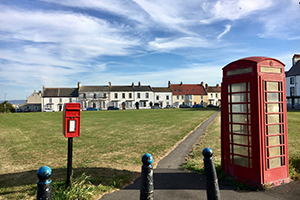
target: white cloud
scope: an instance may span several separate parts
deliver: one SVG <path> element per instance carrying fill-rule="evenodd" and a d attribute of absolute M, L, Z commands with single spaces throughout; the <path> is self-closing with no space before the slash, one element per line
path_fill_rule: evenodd
<path fill-rule="evenodd" d="M 202 9 L 207 13 L 207 18 L 200 20 L 200 22 L 207 24 L 207 23 L 211 23 L 215 21 L 226 20 L 238 20 L 262 10 L 263 10 L 272 6 L 273 2 L 272 0 L 224 0 L 212 1 L 208 0 L 203 3 Z"/>
<path fill-rule="evenodd" d="M 227 28 L 220 34 L 219 34 L 217 38 L 218 38 L 218 40 L 222 38 L 225 34 L 229 32 L 231 28 L 231 25 L 226 25 L 225 27 Z"/>
<path fill-rule="evenodd" d="M 121 25 L 111 24 L 103 20 L 89 16 L 67 12 L 54 11 L 49 12 L 16 10 L 6 9 L 2 7 L 0 15 L 0 31 L 2 31 L 2 35 L 1 39 L 5 39 L 7 41 L 17 42 L 21 41 L 32 42 L 32 46 L 41 50 L 45 48 L 50 50 L 46 53 L 51 54 L 65 56 L 74 60 L 83 60 L 90 57 L 105 55 L 127 55 L 133 53 L 128 50 L 128 48 L 132 48 L 140 44 L 138 39 L 123 35 L 127 30 Z"/>
<path fill-rule="evenodd" d="M 190 47 L 194 48 L 199 47 L 210 48 L 214 46 L 215 44 L 199 37 L 180 37 L 182 38 L 177 38 L 173 39 L 169 38 L 157 38 L 153 41 L 149 42 L 149 47 L 151 50 L 166 51 L 172 50 L 180 48 L 190 48 Z"/>

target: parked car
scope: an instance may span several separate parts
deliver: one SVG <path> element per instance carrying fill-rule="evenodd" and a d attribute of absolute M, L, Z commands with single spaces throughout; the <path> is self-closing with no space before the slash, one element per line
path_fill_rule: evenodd
<path fill-rule="evenodd" d="M 99 109 L 98 108 L 94 108 L 90 107 L 85 110 L 90 111 L 99 111 Z"/>
<path fill-rule="evenodd" d="M 158 105 L 155 105 L 150 108 L 152 109 L 161 109 L 163 108 Z"/>
<path fill-rule="evenodd" d="M 44 112 L 55 112 L 55 110 L 51 108 L 45 108 L 41 111 Z"/>
<path fill-rule="evenodd" d="M 175 108 L 175 107 L 171 105 L 168 105 L 164 108 L 168 109 L 171 108 Z"/>
<path fill-rule="evenodd" d="M 16 112 L 23 112 L 22 109 L 18 108 L 17 107 Z"/>
<path fill-rule="evenodd" d="M 178 107 L 181 108 L 189 108 L 191 107 L 185 104 L 182 104 Z"/>
<path fill-rule="evenodd" d="M 196 104 L 191 107 L 193 108 L 200 108 L 204 106 L 200 104 Z"/>
<path fill-rule="evenodd" d="M 207 107 L 211 107 L 218 108 L 220 107 L 212 104 L 208 104 L 210 105 L 207 105 Z"/>
<path fill-rule="evenodd" d="M 109 110 L 119 110 L 119 108 L 118 107 L 110 106 L 106 109 Z"/>

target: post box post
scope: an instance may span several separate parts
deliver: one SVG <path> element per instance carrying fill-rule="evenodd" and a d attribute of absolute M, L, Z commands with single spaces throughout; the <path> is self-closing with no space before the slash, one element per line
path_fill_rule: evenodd
<path fill-rule="evenodd" d="M 67 103 L 64 105 L 63 112 L 63 134 L 67 139 L 68 137 L 68 150 L 67 169 L 67 185 L 70 185 L 71 183 L 70 181 L 72 173 L 72 161 L 73 141 L 73 137 L 79 137 L 80 135 L 80 128 L 81 104 L 79 103 Z"/>

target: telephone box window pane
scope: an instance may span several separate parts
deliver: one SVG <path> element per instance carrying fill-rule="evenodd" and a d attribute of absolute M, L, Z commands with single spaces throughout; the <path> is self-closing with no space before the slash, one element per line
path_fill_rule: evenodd
<path fill-rule="evenodd" d="M 281 73 L 281 68 L 267 67 L 261 67 L 261 72 L 268 73 Z"/>
<path fill-rule="evenodd" d="M 234 156 L 234 164 L 235 164 L 243 166 L 248 167 L 248 158 L 235 155 Z"/>
<path fill-rule="evenodd" d="M 233 145 L 233 152 L 234 154 L 238 154 L 246 156 L 248 156 L 248 147 L 243 146 Z"/>
<path fill-rule="evenodd" d="M 281 154 L 281 147 L 279 146 L 280 147 L 275 147 L 269 148 L 269 157 L 280 156 Z"/>
<path fill-rule="evenodd" d="M 279 91 L 279 83 L 277 82 L 267 82 L 267 91 Z"/>
<path fill-rule="evenodd" d="M 265 106 L 267 107 L 266 112 L 269 113 L 273 113 L 280 112 L 281 111 L 280 106 L 280 104 L 275 104 L 271 103 L 273 104 L 266 104 Z"/>
<path fill-rule="evenodd" d="M 274 168 L 282 166 L 282 161 L 280 160 L 283 160 L 279 157 L 280 158 L 275 158 L 269 159 L 270 165 L 269 169 L 270 168 Z"/>
<path fill-rule="evenodd" d="M 232 96 L 232 103 L 243 102 L 247 102 L 246 96 L 247 98 L 246 93 L 237 93 L 239 94 L 234 94 L 230 95 Z"/>
<path fill-rule="evenodd" d="M 280 97 L 279 99 L 280 96 L 279 93 L 267 93 L 267 102 L 276 102 L 280 101 Z"/>
<path fill-rule="evenodd" d="M 268 146 L 271 146 L 280 145 L 280 136 L 271 136 L 273 137 L 268 137 Z"/>
<path fill-rule="evenodd" d="M 247 129 L 247 125 L 237 125 L 233 124 L 232 127 L 232 132 L 234 133 L 243 134 L 247 134 L 248 133 Z"/>
<path fill-rule="evenodd" d="M 230 83 L 228 86 L 228 93 L 232 93 L 230 91 Z"/>
<path fill-rule="evenodd" d="M 235 113 L 247 113 L 247 104 L 232 104 L 232 112 Z"/>
<path fill-rule="evenodd" d="M 246 90 L 246 83 L 235 83 L 237 84 L 233 84 L 232 83 L 231 88 L 232 93 L 237 92 L 245 92 Z"/>
<path fill-rule="evenodd" d="M 248 145 L 248 136 L 237 135 L 233 135 L 233 143 L 238 144 L 244 145 Z"/>
<path fill-rule="evenodd" d="M 230 104 L 231 100 L 231 95 L 228 95 L 228 101 Z"/>
<path fill-rule="evenodd" d="M 267 115 L 268 120 L 268 124 L 280 123 L 280 114 L 269 114 L 271 115 Z"/>
<path fill-rule="evenodd" d="M 280 134 L 280 125 L 270 125 L 268 126 L 267 127 L 268 131 L 267 132 L 268 135 Z"/>
<path fill-rule="evenodd" d="M 232 123 L 247 123 L 247 115 L 239 114 L 232 114 Z"/>

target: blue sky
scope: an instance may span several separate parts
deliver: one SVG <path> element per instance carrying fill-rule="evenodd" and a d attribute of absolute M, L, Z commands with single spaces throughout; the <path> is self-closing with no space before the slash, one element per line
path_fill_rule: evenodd
<path fill-rule="evenodd" d="M 168 82 L 174 83 L 207 83 L 211 86 L 222 82 L 222 67 L 231 62 L 238 59 L 251 56 L 263 56 L 272 57 L 280 60 L 286 64 L 286 71 L 290 68 L 293 54 L 300 53 L 300 7 L 299 0 L 163 0 L 111 0 L 107 1 L 89 0 L 0 0 L 0 99 L 25 99 L 35 90 L 42 90 L 43 84 L 47 87 L 76 87 L 78 81 L 85 85 L 107 85 L 109 81 L 114 85 L 130 85 L 133 81 L 136 85 L 140 81 L 142 85 L 161 86 L 166 87 Z"/>

